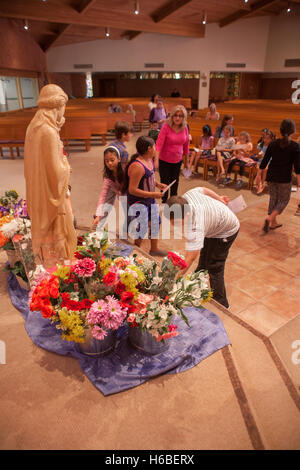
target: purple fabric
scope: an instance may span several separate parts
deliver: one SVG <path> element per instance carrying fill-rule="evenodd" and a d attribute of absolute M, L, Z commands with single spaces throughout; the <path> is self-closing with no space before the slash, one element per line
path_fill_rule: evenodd
<path fill-rule="evenodd" d="M 205 309 L 201 310 L 191 307 L 184 309 L 190 323 L 191 329 L 181 319 L 177 320 L 179 335 L 168 342 L 168 350 L 154 356 L 142 352 L 130 345 L 127 338 L 128 332 L 127 324 L 118 329 L 118 340 L 115 350 L 104 356 L 97 358 L 86 356 L 76 351 L 74 343 L 62 340 L 60 331 L 53 326 L 48 319 L 43 318 L 39 312 L 31 312 L 27 306 L 28 292 L 21 288 L 15 276 L 9 272 L 8 281 L 8 290 L 12 303 L 21 313 L 25 321 L 25 328 L 29 336 L 36 345 L 49 351 L 77 358 L 81 368 L 96 388 L 106 396 L 135 387 L 156 376 L 163 374 L 172 374 L 182 372 L 195 366 L 207 357 L 230 343 L 222 322 L 215 314 Z"/>

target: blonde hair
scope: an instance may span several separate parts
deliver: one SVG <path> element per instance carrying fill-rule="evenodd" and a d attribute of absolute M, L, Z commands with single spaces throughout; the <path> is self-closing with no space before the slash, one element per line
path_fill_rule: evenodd
<path fill-rule="evenodd" d="M 242 131 L 241 133 L 240 131 L 239 137 L 242 136 L 244 136 L 246 139 L 247 144 L 249 142 L 251 142 L 251 138 L 249 133 L 248 132 Z"/>
<path fill-rule="evenodd" d="M 187 112 L 184 106 L 180 105 L 176 105 L 170 112 L 170 115 L 168 119 L 167 118 L 167 122 L 172 129 L 173 125 L 174 125 L 173 118 L 177 111 L 178 111 L 182 112 L 183 116 L 183 118 L 180 131 L 181 130 L 185 129 L 185 128 L 187 124 Z"/>

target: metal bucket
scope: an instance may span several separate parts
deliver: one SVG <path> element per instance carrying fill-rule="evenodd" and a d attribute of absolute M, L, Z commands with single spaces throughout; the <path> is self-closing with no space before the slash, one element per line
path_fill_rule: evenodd
<path fill-rule="evenodd" d="M 77 351 L 86 355 L 94 357 L 98 357 L 103 355 L 113 350 L 116 344 L 117 338 L 117 330 L 108 330 L 106 335 L 103 340 L 98 340 L 92 336 L 92 329 L 90 328 L 85 331 L 85 343 L 76 343 L 76 349 Z"/>
<path fill-rule="evenodd" d="M 19 261 L 20 261 L 20 259 L 16 251 L 17 250 L 5 250 L 7 255 L 8 261 L 10 265 L 11 268 L 13 268 L 16 262 Z"/>
<path fill-rule="evenodd" d="M 139 327 L 129 327 L 128 336 L 129 341 L 134 347 L 150 354 L 155 355 L 163 352 L 169 347 L 168 342 L 157 341 L 151 334 L 146 331 L 144 333 Z"/>

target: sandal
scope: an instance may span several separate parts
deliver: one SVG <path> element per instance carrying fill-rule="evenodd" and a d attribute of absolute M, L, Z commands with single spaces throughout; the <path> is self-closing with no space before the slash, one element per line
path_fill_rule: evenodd
<path fill-rule="evenodd" d="M 269 229 L 269 227 L 270 223 L 268 219 L 265 219 L 265 222 L 263 227 L 263 231 L 266 233 L 268 233 Z"/>
<path fill-rule="evenodd" d="M 279 224 L 273 227 L 270 226 L 269 228 L 270 230 L 274 230 L 283 226 L 281 225 L 283 224 Z"/>

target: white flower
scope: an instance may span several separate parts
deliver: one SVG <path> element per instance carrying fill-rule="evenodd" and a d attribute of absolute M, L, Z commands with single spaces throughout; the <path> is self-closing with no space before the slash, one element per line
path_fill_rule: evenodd
<path fill-rule="evenodd" d="M 4 224 L 0 229 L 3 234 L 6 238 L 12 238 L 18 231 L 18 223 L 16 219 L 14 219 L 8 223 Z"/>

